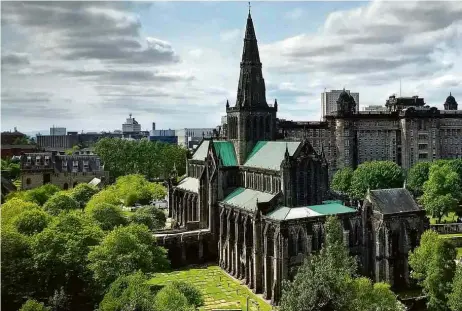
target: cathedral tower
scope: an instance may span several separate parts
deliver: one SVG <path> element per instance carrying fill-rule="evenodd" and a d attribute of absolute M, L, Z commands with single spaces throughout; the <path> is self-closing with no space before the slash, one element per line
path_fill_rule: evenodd
<path fill-rule="evenodd" d="M 257 142 L 263 140 L 273 140 L 276 135 L 276 122 L 277 102 L 272 106 L 268 105 L 266 99 L 265 83 L 263 77 L 256 36 L 251 15 L 249 10 L 246 27 L 242 58 L 240 65 L 240 74 L 237 93 L 236 103 L 234 107 L 230 107 L 228 102 L 226 106 L 227 116 L 227 138 L 233 142 L 240 166 L 244 163 L 248 155 Z"/>

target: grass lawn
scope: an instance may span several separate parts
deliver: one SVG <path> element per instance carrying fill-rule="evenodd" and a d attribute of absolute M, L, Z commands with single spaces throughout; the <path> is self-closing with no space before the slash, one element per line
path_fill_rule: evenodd
<path fill-rule="evenodd" d="M 232 278 L 222 271 L 220 267 L 216 266 L 208 266 L 208 267 L 180 270 L 167 273 L 156 273 L 149 283 L 155 285 L 165 285 L 174 280 L 183 281 L 194 284 L 203 294 L 205 305 L 199 310 L 226 309 L 232 308 L 246 310 L 246 302 L 248 296 L 249 298 L 249 307 L 248 311 L 268 311 L 272 310 L 271 305 L 267 303 L 262 299 L 251 292 L 249 289 L 242 285 L 236 280 Z"/>
<path fill-rule="evenodd" d="M 455 233 L 453 234 L 440 234 L 439 236 L 443 238 L 447 238 L 462 237 L 462 233 Z"/>
<path fill-rule="evenodd" d="M 457 250 L 457 258 L 462 258 L 462 247 L 460 248 L 455 249 Z"/>
<path fill-rule="evenodd" d="M 442 217 L 441 222 L 442 223 L 451 223 L 456 222 L 457 218 L 455 213 L 453 212 L 451 212 L 447 215 Z M 431 224 L 437 224 L 437 218 L 434 218 L 430 216 L 428 216 Z"/>

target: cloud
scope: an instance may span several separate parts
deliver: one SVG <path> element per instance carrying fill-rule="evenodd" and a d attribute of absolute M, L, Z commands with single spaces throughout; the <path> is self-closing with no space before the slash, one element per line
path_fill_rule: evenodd
<path fill-rule="evenodd" d="M 292 10 L 287 12 L 285 15 L 285 18 L 292 20 L 297 20 L 302 17 L 303 13 L 304 13 L 303 9 L 299 8 L 296 8 Z"/>
<path fill-rule="evenodd" d="M 26 65 L 30 64 L 27 54 L 19 53 L 2 53 L 1 61 L 1 65 L 4 66 L 15 66 Z"/>
<path fill-rule="evenodd" d="M 242 32 L 241 30 L 236 28 L 236 29 L 227 30 L 220 33 L 220 40 L 225 42 L 229 41 L 233 41 L 237 39 L 241 34 L 242 36 Z"/>

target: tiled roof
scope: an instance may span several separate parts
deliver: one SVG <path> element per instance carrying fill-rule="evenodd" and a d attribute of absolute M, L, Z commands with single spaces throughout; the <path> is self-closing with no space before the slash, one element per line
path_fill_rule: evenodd
<path fill-rule="evenodd" d="M 291 208 L 287 207 L 280 207 L 267 215 L 267 217 L 277 220 L 284 220 L 299 219 L 318 216 L 333 215 L 356 212 L 356 210 L 343 205 L 338 203 L 328 203 L 326 204 L 303 207 L 295 207 Z"/>
<path fill-rule="evenodd" d="M 300 145 L 301 142 L 272 141 L 259 141 L 253 149 L 243 166 L 251 167 L 268 169 L 273 170 L 279 170 L 282 162 L 284 158 L 285 151 L 287 146 L 290 156 L 292 156 Z"/>
<path fill-rule="evenodd" d="M 260 203 L 264 202 L 268 202 L 272 200 L 275 196 L 275 194 L 272 194 L 244 188 L 237 188 L 231 193 L 223 200 L 224 203 L 244 209 L 250 211 L 255 211 L 256 207 L 257 199 Z"/>
<path fill-rule="evenodd" d="M 192 192 L 197 193 L 198 193 L 199 185 L 199 180 L 196 178 L 191 177 L 187 177 L 183 179 L 182 179 L 177 186 L 177 188 Z"/>
<path fill-rule="evenodd" d="M 375 210 L 379 211 L 383 214 L 392 214 L 404 212 L 419 211 L 421 209 L 412 197 L 410 193 L 407 189 L 401 188 L 393 188 L 391 189 L 385 189 L 373 190 L 369 191 L 368 198 L 372 204 Z"/>
<path fill-rule="evenodd" d="M 209 140 L 202 140 L 201 144 L 198 147 L 194 153 L 192 157 L 193 160 L 199 160 L 204 161 L 207 156 L 209 146 L 210 142 Z"/>
<path fill-rule="evenodd" d="M 223 166 L 237 166 L 238 164 L 235 153 L 234 146 L 231 141 L 214 141 L 213 144 L 216 153 L 219 158 L 221 159 Z"/>

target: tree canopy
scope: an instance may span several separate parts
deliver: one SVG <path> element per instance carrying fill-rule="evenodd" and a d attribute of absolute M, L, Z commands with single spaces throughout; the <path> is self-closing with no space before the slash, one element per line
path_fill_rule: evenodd
<path fill-rule="evenodd" d="M 372 190 L 376 189 L 399 188 L 403 186 L 404 180 L 404 172 L 397 164 L 391 161 L 372 161 L 360 164 L 354 172 L 351 183 L 350 196 L 355 199 L 363 199 L 368 189 Z"/>
<path fill-rule="evenodd" d="M 91 198 L 91 197 L 99 191 L 99 189 L 94 186 L 84 183 L 80 183 L 75 187 L 71 190 L 70 195 L 71 198 L 78 202 L 80 207 L 84 208 L 87 203 Z"/>
<path fill-rule="evenodd" d="M 139 270 L 144 273 L 161 271 L 169 266 L 166 254 L 166 250 L 156 245 L 155 238 L 145 225 L 131 225 L 124 227 L 118 227 L 109 233 L 99 245 L 92 249 L 88 255 L 89 262 L 89 268 L 93 271 L 95 280 L 106 286 L 122 275 L 132 273 Z"/>
<path fill-rule="evenodd" d="M 428 180 L 430 168 L 432 163 L 430 162 L 419 162 L 412 166 L 408 172 L 407 179 L 407 186 L 410 191 L 416 196 L 421 196 L 423 193 L 423 187 L 424 183 Z"/>
<path fill-rule="evenodd" d="M 111 230 L 120 225 L 125 225 L 129 222 L 123 213 L 121 208 L 115 205 L 110 204 L 106 203 L 100 203 L 86 208 L 85 211 L 104 231 Z"/>
<path fill-rule="evenodd" d="M 456 269 L 456 271 L 453 280 L 452 290 L 448 297 L 448 302 L 450 310 L 455 311 L 462 311 L 462 265 L 458 265 Z"/>
<path fill-rule="evenodd" d="M 331 183 L 331 188 L 336 191 L 338 191 L 342 193 L 347 194 L 350 192 L 352 177 L 353 177 L 353 171 L 354 170 L 349 167 L 345 167 L 337 171 L 334 176 Z"/>
<path fill-rule="evenodd" d="M 171 284 L 169 284 L 164 287 L 156 294 L 155 301 L 155 307 L 156 311 L 191 311 L 195 310 L 194 306 L 188 302 L 188 300 L 184 294 L 176 287 Z"/>
<path fill-rule="evenodd" d="M 137 224 L 143 224 L 147 226 L 151 230 L 156 230 L 164 228 L 166 223 L 166 216 L 164 212 L 158 208 L 153 206 L 144 206 L 137 209 L 130 217 L 130 221 Z"/>
<path fill-rule="evenodd" d="M 79 203 L 70 196 L 66 194 L 60 193 L 56 193 L 50 198 L 46 202 L 43 206 L 43 209 L 47 212 L 52 215 L 56 215 L 63 211 L 68 211 L 75 210 L 79 208 Z"/>
<path fill-rule="evenodd" d="M 448 164 L 441 165 L 435 165 L 431 166 L 428 179 L 423 186 L 423 196 L 419 199 L 427 212 L 434 217 L 441 219 L 441 217 L 450 211 L 455 210 L 462 198 L 462 182 L 457 172 L 453 170 L 452 166 Z"/>
<path fill-rule="evenodd" d="M 45 306 L 44 304 L 33 299 L 30 299 L 26 301 L 19 310 L 20 311 L 51 311 L 51 308 Z"/>
<path fill-rule="evenodd" d="M 40 206 L 36 203 L 25 201 L 18 198 L 14 198 L 10 200 L 1 205 L 1 221 L 2 225 L 6 225 L 10 223 L 23 212 L 33 210 L 39 210 Z"/>
<path fill-rule="evenodd" d="M 7 196 L 7 201 L 14 198 L 18 198 L 29 202 L 33 202 L 41 206 L 52 196 L 56 193 L 60 191 L 60 188 L 55 185 L 51 184 L 46 184 L 39 187 L 29 190 L 23 191 L 19 191 L 11 193 Z"/>
<path fill-rule="evenodd" d="M 131 174 L 141 174 L 149 178 L 161 178 L 169 175 L 175 164 L 179 174 L 184 174 L 185 168 L 186 149 L 176 145 L 159 142 L 152 142 L 146 139 L 138 140 L 125 140 L 114 138 L 102 138 L 95 145 L 95 151 L 101 158 L 105 165 L 105 169 L 109 170 L 110 176 L 116 178 L 120 176 Z"/>
<path fill-rule="evenodd" d="M 47 213 L 40 209 L 34 209 L 28 210 L 23 212 L 15 217 L 12 224 L 18 232 L 27 235 L 31 235 L 39 233 L 43 231 L 51 221 L 51 216 L 47 214 Z"/>

